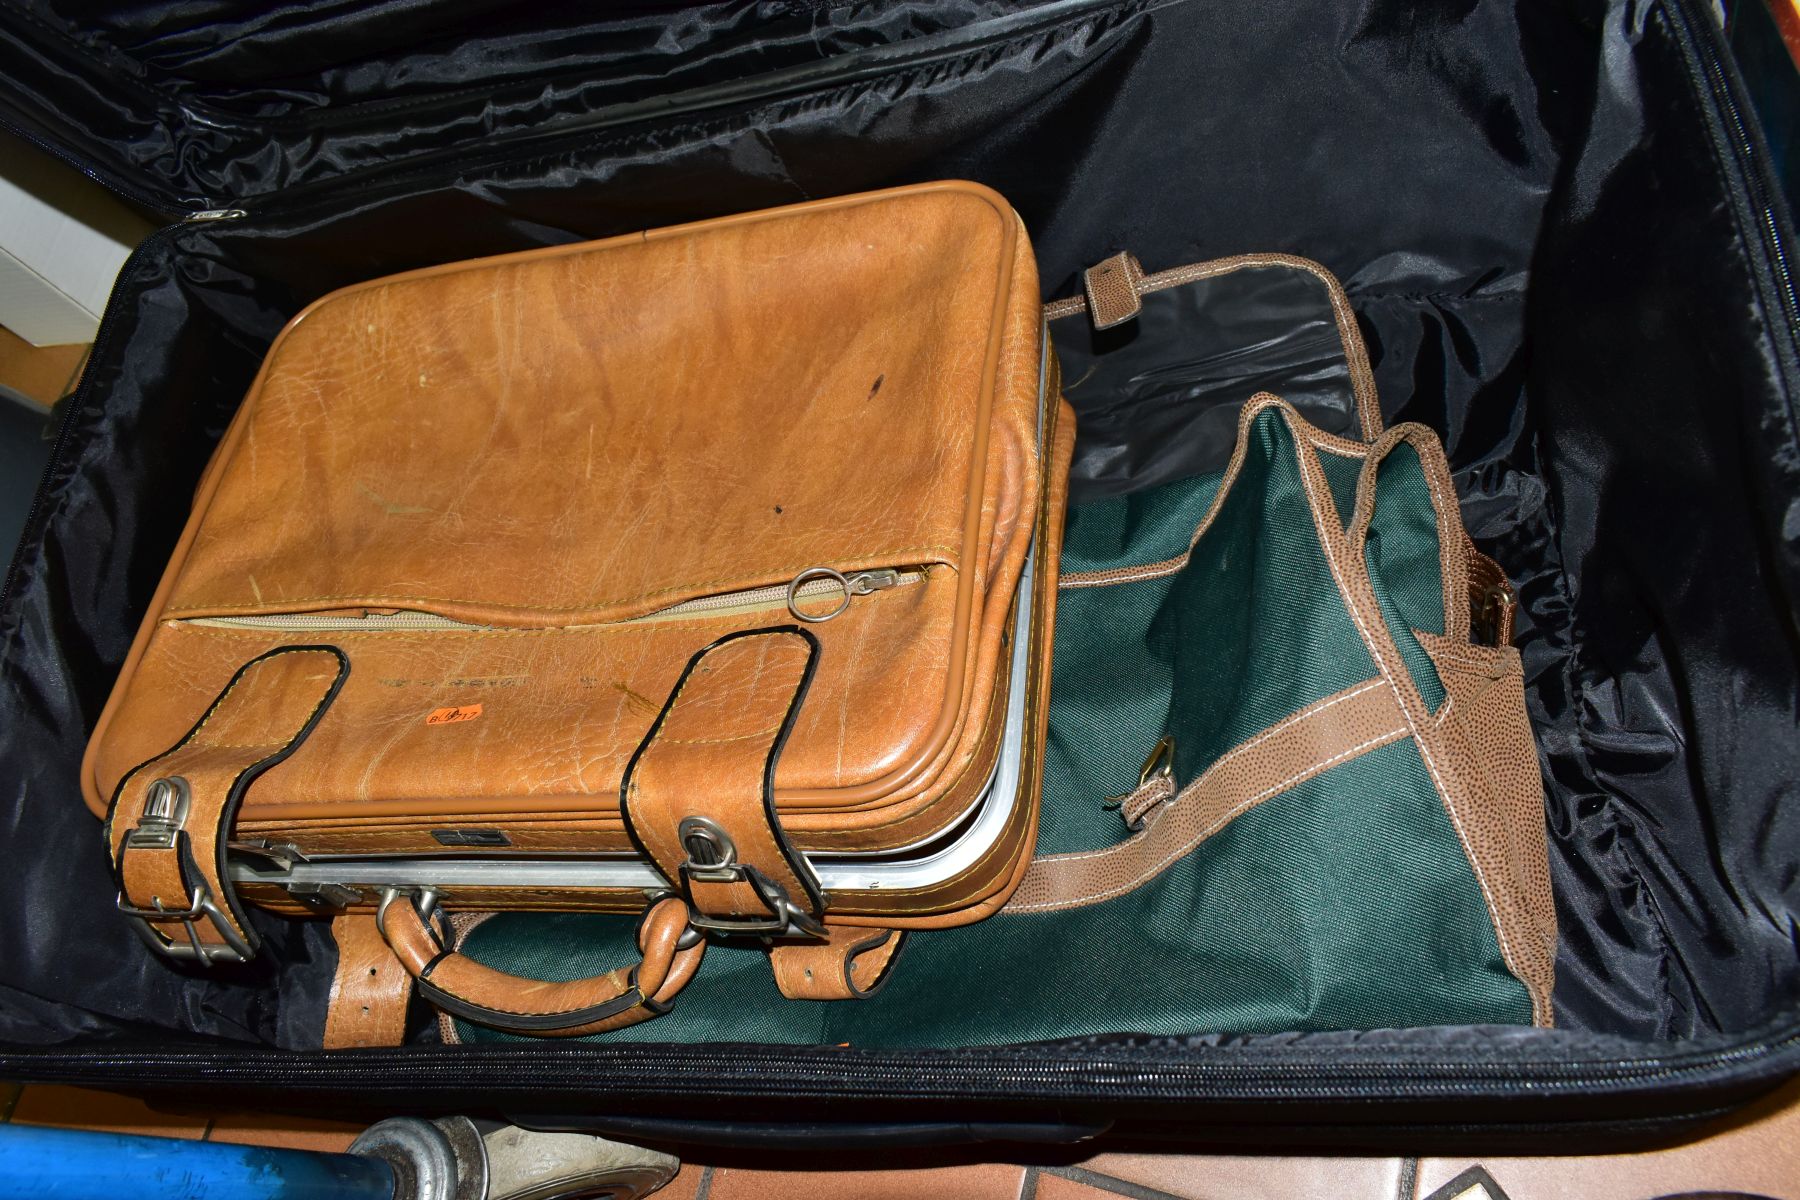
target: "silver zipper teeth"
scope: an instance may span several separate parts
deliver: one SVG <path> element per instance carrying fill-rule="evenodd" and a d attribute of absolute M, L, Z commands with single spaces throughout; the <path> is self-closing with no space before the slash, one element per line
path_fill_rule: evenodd
<path fill-rule="evenodd" d="M 406 611 L 394 613 L 353 616 L 320 614 L 284 614 L 190 619 L 182 623 L 203 627 L 252 628 L 297 632 L 416 630 L 474 631 L 491 630 L 496 626 L 464 622 L 427 612 Z M 748 609 L 785 603 L 790 585 L 782 584 L 693 599 L 613 624 L 623 624 L 675 619 L 690 615 L 740 608 Z M 846 576 L 852 598 L 924 580 L 923 570 L 878 569 Z M 834 578 L 808 581 L 795 591 L 797 601 L 842 594 L 842 587 Z M 573 626 L 569 628 L 590 628 L 595 626 Z"/>

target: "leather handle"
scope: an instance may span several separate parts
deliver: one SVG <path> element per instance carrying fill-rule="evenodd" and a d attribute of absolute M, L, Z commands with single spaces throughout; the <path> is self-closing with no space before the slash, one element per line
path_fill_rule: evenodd
<path fill-rule="evenodd" d="M 504 1031 L 551 1037 L 581 1036 L 626 1027 L 667 1011 L 673 998 L 697 971 L 704 951 L 703 937 L 682 946 L 689 931 L 687 903 L 676 897 L 663 898 L 649 907 L 637 933 L 642 962 L 588 978 L 561 983 L 511 976 L 447 948 L 417 905 L 392 893 L 384 901 L 378 921 L 387 944 L 417 982 L 420 994 L 453 1016 Z"/>

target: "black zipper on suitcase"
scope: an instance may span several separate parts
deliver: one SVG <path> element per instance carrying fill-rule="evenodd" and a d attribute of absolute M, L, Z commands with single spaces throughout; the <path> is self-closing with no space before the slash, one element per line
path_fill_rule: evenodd
<path fill-rule="evenodd" d="M 1707 15 L 1694 13 L 1694 0 L 1664 0 L 1669 26 L 1697 95 L 1711 101 L 1698 106 L 1731 190 L 1739 226 L 1748 238 L 1753 233 L 1763 253 L 1749 256 L 1761 292 L 1779 301 L 1780 323 L 1770 323 L 1768 333 L 1779 354 L 1790 395 L 1790 420 L 1792 416 L 1792 394 L 1800 385 L 1800 305 L 1786 248 L 1791 236 L 1790 221 L 1778 189 L 1763 166 L 1767 152 L 1751 121 L 1746 121 L 1739 90 L 1725 61 L 1721 30 Z"/>
<path fill-rule="evenodd" d="M 150 1089 L 206 1084 L 282 1090 L 403 1091 L 410 1094 L 529 1091 L 542 1097 L 583 1094 L 621 1103 L 643 1097 L 732 1099 L 754 1094 L 763 1103 L 781 1098 L 849 1101 L 1140 1102 L 1375 1100 L 1532 1100 L 1630 1094 L 1690 1112 L 1689 1089 L 1772 1082 L 1793 1071 L 1800 1056 L 1800 1032 L 1790 1027 L 1778 1037 L 1751 1037 L 1727 1047 L 1664 1057 L 1484 1064 L 1393 1056 L 1319 1062 L 1320 1053 L 1342 1055 L 1343 1046 L 1264 1051 L 1255 1064 L 1216 1061 L 1232 1048 L 1143 1045 L 1135 1056 L 1127 1039 L 1117 1055 L 1064 1044 L 929 1051 L 714 1045 L 631 1044 L 377 1050 L 332 1053 L 253 1050 L 18 1052 L 0 1055 L 0 1077 L 50 1082 L 104 1081 L 113 1086 Z"/>

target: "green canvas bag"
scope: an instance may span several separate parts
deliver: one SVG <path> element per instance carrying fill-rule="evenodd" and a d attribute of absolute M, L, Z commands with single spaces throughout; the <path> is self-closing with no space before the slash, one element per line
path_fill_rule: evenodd
<path fill-rule="evenodd" d="M 1383 430 L 1367 361 L 1344 293 L 1316 263 L 1268 254 L 1145 275 L 1124 255 L 1088 273 L 1088 295 L 1047 307 L 1081 434 L 1062 559 L 1040 829 L 1033 865 L 1005 909 L 983 923 L 909 935 L 900 969 L 864 1000 L 824 1004 L 787 1000 L 774 987 L 763 948 L 721 942 L 669 1015 L 595 1040 L 720 1041 L 951 1047 L 1117 1032 L 1253 1032 L 1484 1023 L 1550 1024 L 1556 925 L 1548 874 L 1542 785 L 1525 708 L 1506 576 L 1468 540 L 1440 440 L 1419 424 Z M 509 913 L 461 924 L 461 952 L 510 973 L 545 979 L 581 977 L 627 956 L 636 922 L 608 915 Z M 461 1042 L 512 1040 L 511 1036 L 444 1018 L 443 1036 Z"/>

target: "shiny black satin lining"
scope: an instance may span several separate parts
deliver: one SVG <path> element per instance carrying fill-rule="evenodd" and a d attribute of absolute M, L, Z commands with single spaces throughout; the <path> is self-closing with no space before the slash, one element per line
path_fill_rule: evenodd
<path fill-rule="evenodd" d="M 862 51 L 919 42 L 1032 6 L 995 0 L 915 0 L 849 7 L 795 2 L 696 5 L 677 12 L 666 5 L 520 4 L 505 0 L 447 0 L 429 8 L 401 0 L 276 7 L 212 0 L 203 4 L 93 5 L 51 0 L 18 0 L 0 11 L 11 36 L 0 40 L 0 74 L 10 82 L 0 113 L 12 108 L 16 123 L 102 165 L 106 174 L 164 210 L 224 206 L 400 161 L 448 144 L 486 145 L 588 120 L 612 108 L 844 59 Z M 32 119 L 33 113 L 56 115 L 49 125 Z"/>
<path fill-rule="evenodd" d="M 1800 679 L 1800 448 L 1793 425 L 1793 334 L 1771 296 L 1765 249 L 1741 215 L 1679 26 L 1683 12 L 1652 3 L 1423 9 L 1409 3 L 1224 5 L 1191 0 L 1137 15 L 1111 8 L 939 62 L 517 151 L 393 117 L 391 147 L 413 138 L 446 158 L 374 171 L 358 188 L 271 203 L 239 221 L 180 226 L 150 243 L 122 284 L 0 623 L 0 837 L 10 849 L 0 902 L 0 1042 L 159 1038 L 172 1031 L 314 1046 L 333 958 L 319 924 L 257 917 L 272 953 L 253 969 L 185 975 L 147 958 L 112 910 L 100 837 L 74 785 L 83 745 L 179 530 L 204 461 L 282 321 L 323 291 L 392 271 L 910 181 L 965 176 L 994 185 L 1019 207 L 1039 253 L 1046 296 L 1072 294 L 1080 267 L 1127 247 L 1151 270 L 1256 250 L 1317 258 L 1344 279 L 1363 326 L 1389 420 L 1421 420 L 1445 434 L 1474 535 L 1518 583 L 1529 702 L 1545 765 L 1560 921 L 1558 1020 L 1571 1029 L 1661 1039 L 1754 1028 L 1800 995 L 1797 683 Z M 151 28 L 138 34 L 175 68 L 244 83 L 255 37 L 215 57 Z M 542 29 L 492 62 L 433 60 L 431 69 L 477 82 L 523 71 L 558 38 Z M 338 30 L 323 46 L 372 63 L 368 95 L 406 93 L 378 76 L 409 54 Z M 237 181 L 306 174 L 277 137 Z M 194 162 L 223 164 L 230 139 L 190 125 Z M 670 67 L 713 52 L 670 26 Z M 111 144 L 192 184 L 163 148 Z M 69 125 L 98 100 L 71 86 Z M 307 154 L 355 156 L 328 136 Z M 600 55 L 595 80 L 625 79 Z"/>

